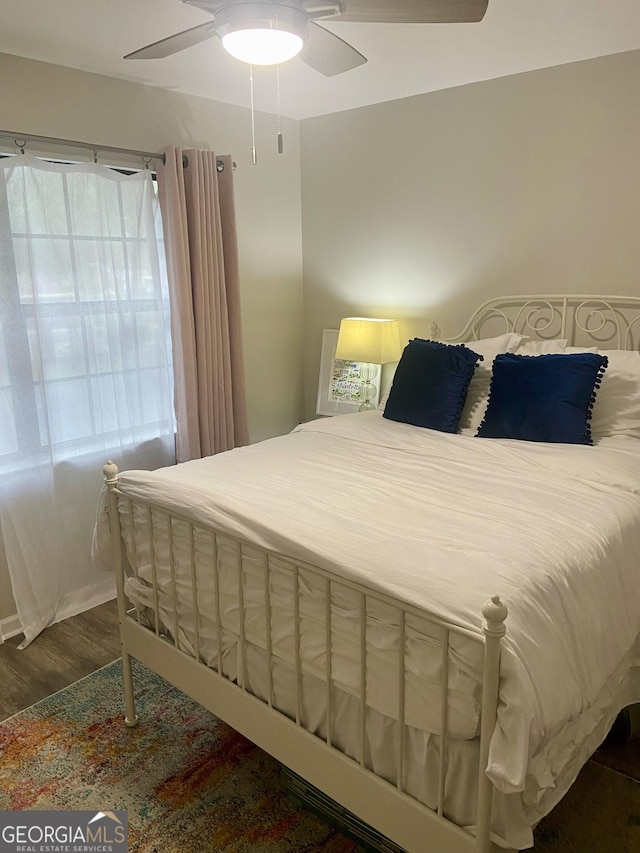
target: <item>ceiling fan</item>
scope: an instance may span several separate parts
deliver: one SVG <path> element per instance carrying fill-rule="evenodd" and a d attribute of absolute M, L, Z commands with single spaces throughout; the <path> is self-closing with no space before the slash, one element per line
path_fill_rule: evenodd
<path fill-rule="evenodd" d="M 334 76 L 365 63 L 367 58 L 338 36 L 319 25 L 317 21 L 384 23 L 456 23 L 481 21 L 486 11 L 489 0 L 338 0 L 326 2 L 319 0 L 180 0 L 210 13 L 212 20 L 162 39 L 126 55 L 124 59 L 154 59 L 167 57 L 215 36 L 220 37 L 226 50 L 240 60 L 257 65 L 279 64 L 298 55 L 308 65 L 326 76 Z"/>

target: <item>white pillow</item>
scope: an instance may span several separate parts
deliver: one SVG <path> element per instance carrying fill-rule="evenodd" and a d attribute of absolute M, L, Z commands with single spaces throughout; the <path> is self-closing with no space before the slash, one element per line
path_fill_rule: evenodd
<path fill-rule="evenodd" d="M 535 355 L 551 353 L 560 353 L 565 351 L 568 343 L 568 339 L 553 339 L 551 340 L 527 340 L 519 345 L 515 352 L 519 355 Z"/>
<path fill-rule="evenodd" d="M 612 350 L 600 352 L 608 357 L 608 366 L 604 373 L 600 388 L 597 391 L 590 424 L 591 433 L 594 440 L 607 436 L 625 435 L 640 438 L 640 353 L 635 351 Z"/>
<path fill-rule="evenodd" d="M 616 370 L 629 371 L 633 373 L 640 373 L 640 352 L 632 350 L 601 350 L 600 353 L 608 358 L 608 370 Z"/>
<path fill-rule="evenodd" d="M 511 332 L 496 337 L 466 342 L 466 346 L 484 357 L 483 361 L 479 362 L 471 380 L 468 390 L 460 421 L 460 429 L 477 429 L 482 421 L 487 406 L 493 361 L 498 354 L 509 352 L 516 352 L 527 336 Z"/>
<path fill-rule="evenodd" d="M 509 352 L 516 352 L 518 348 L 526 338 L 527 336 L 512 332 L 508 332 L 499 336 L 477 340 L 473 340 L 465 342 L 465 346 L 484 357 L 483 366 L 487 366 L 488 362 L 493 362 L 494 358 L 499 354 Z"/>
<path fill-rule="evenodd" d="M 381 398 L 377 408 L 380 410 L 384 410 L 390 393 L 392 382 L 384 392 Z"/>

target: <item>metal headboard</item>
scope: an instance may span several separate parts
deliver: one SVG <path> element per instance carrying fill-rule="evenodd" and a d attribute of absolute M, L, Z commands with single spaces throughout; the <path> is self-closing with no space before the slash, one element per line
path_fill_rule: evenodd
<path fill-rule="evenodd" d="M 476 309 L 462 332 L 454 336 L 446 335 L 449 341 L 469 341 L 513 331 L 538 339 L 567 338 L 569 345 L 598 346 L 604 349 L 640 349 L 640 297 L 585 294 L 543 294 L 499 297 L 488 300 Z"/>

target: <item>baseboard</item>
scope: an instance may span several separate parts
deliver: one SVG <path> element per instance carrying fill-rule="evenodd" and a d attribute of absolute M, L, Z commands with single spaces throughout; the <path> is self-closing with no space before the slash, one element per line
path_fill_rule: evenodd
<path fill-rule="evenodd" d="M 22 626 L 17 614 L 14 614 L 1 620 L 0 621 L 0 636 L 5 640 L 9 639 L 22 633 Z"/>

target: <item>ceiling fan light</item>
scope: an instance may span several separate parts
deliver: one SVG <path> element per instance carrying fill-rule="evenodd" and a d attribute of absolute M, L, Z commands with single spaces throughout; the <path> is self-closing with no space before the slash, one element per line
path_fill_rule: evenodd
<path fill-rule="evenodd" d="M 246 63 L 258 65 L 270 65 L 279 64 L 287 61 L 299 53 L 309 32 L 309 15 L 303 10 L 301 0 L 281 0 L 281 2 L 257 2 L 238 0 L 222 7 L 215 13 L 216 31 L 222 42 L 223 46 L 232 56 Z"/>
<path fill-rule="evenodd" d="M 280 29 L 260 28 L 241 29 L 228 33 L 222 37 L 222 44 L 226 51 L 237 59 L 247 63 L 258 65 L 273 65 L 285 62 L 293 58 L 301 51 L 304 42 L 300 35 Z"/>

